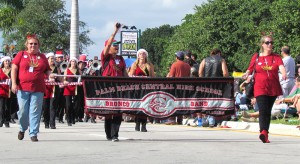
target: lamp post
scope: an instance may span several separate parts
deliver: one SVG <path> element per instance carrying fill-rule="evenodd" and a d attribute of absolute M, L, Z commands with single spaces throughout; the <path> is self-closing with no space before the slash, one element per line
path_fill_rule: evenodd
<path fill-rule="evenodd" d="M 71 22 L 70 37 L 70 57 L 73 57 L 78 58 L 79 56 L 79 22 L 79 13 L 78 4 L 78 0 L 72 0 L 71 18 Z"/>

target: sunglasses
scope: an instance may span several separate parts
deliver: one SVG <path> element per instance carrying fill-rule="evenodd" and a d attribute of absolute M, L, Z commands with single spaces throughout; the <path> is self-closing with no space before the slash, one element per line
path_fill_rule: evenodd
<path fill-rule="evenodd" d="M 31 45 L 38 45 L 38 43 L 28 43 Z"/>
<path fill-rule="evenodd" d="M 266 45 L 272 44 L 273 46 L 273 41 L 268 41 L 264 42 Z"/>

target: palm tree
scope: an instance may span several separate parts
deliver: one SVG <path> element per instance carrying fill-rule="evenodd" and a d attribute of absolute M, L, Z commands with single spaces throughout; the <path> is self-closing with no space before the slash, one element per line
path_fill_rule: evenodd
<path fill-rule="evenodd" d="M 0 30 L 3 31 L 3 35 L 7 35 L 9 32 L 13 31 L 13 29 L 12 25 L 16 20 L 17 15 L 25 8 L 25 0 L 1 0 L 0 3 Z"/>
<path fill-rule="evenodd" d="M 72 0 L 72 4 L 71 19 L 70 39 L 70 57 L 74 57 L 78 58 L 79 56 L 79 22 L 79 15 L 78 4 L 78 0 Z"/>

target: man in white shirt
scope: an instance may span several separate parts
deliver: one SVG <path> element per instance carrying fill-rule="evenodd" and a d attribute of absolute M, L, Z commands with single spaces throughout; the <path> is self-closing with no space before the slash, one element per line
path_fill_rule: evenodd
<path fill-rule="evenodd" d="M 284 97 L 288 96 L 294 86 L 295 82 L 295 63 L 294 59 L 290 56 L 290 50 L 288 46 L 283 46 L 281 49 L 281 54 L 283 58 L 282 58 L 284 65 L 284 66 L 286 70 L 287 78 L 288 79 L 284 80 L 281 78 L 281 74 L 279 74 L 280 83 L 282 88 L 283 93 L 283 97 Z"/>

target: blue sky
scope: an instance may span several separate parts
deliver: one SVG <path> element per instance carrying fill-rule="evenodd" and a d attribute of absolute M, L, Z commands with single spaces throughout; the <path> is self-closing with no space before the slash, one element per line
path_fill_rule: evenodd
<path fill-rule="evenodd" d="M 143 31 L 147 28 L 151 28 L 158 27 L 165 24 L 175 25 L 179 25 L 186 14 L 194 13 L 194 9 L 195 5 L 200 5 L 203 3 L 207 2 L 207 0 L 120 0 L 116 1 L 106 0 L 78 0 L 79 4 L 79 16 L 81 21 L 85 22 L 90 30 L 91 31 L 89 35 L 91 39 L 96 43 L 88 47 L 86 54 L 88 54 L 88 58 L 93 58 L 93 56 L 98 56 L 102 50 L 104 46 L 104 41 L 110 36 L 113 31 L 113 26 L 115 22 L 119 22 L 126 25 L 131 26 L 135 26 Z M 66 9 L 68 13 L 71 13 L 71 0 L 66 0 Z M 117 33 L 117 40 L 121 34 Z M 2 43 L 2 39 L 0 39 L 0 43 Z"/>

